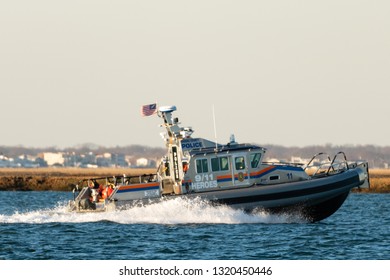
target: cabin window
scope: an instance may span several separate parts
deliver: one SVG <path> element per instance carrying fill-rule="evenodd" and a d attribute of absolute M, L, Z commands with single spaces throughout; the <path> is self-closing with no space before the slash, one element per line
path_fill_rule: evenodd
<path fill-rule="evenodd" d="M 269 180 L 273 181 L 274 180 L 279 180 L 280 178 L 280 176 L 278 175 L 272 175 L 274 176 L 270 176 L 269 179 Z"/>
<path fill-rule="evenodd" d="M 257 168 L 260 161 L 261 153 L 255 153 L 250 155 L 251 168 Z"/>
<path fill-rule="evenodd" d="M 212 171 L 220 171 L 220 169 L 219 158 L 213 158 L 212 157 L 211 162 Z"/>
<path fill-rule="evenodd" d="M 221 157 L 220 159 L 220 163 L 221 171 L 225 171 L 229 170 L 229 162 L 227 157 Z"/>
<path fill-rule="evenodd" d="M 235 164 L 236 170 L 241 170 L 245 169 L 245 160 L 243 156 L 239 157 L 236 157 L 235 160 Z"/>
<path fill-rule="evenodd" d="M 207 159 L 197 159 L 196 162 L 196 167 L 197 173 L 207 173 L 208 171 L 208 164 Z"/>
<path fill-rule="evenodd" d="M 211 159 L 211 163 L 212 171 L 224 171 L 229 170 L 228 159 L 227 157 L 220 157 L 218 158 L 213 158 Z"/>

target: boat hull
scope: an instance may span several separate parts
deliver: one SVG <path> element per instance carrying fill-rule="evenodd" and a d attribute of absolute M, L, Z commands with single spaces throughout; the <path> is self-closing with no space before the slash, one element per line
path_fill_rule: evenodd
<path fill-rule="evenodd" d="M 222 204 L 227 205 L 233 208 L 240 209 L 250 212 L 257 210 L 263 210 L 272 213 L 282 213 L 298 215 L 311 223 L 322 220 L 328 217 L 338 210 L 346 199 L 352 188 L 359 187 L 360 181 L 358 173 L 354 170 L 350 170 L 339 174 L 331 176 L 298 182 L 275 185 L 256 185 L 239 189 L 225 190 L 201 193 L 187 194 L 188 198 L 196 196 L 209 200 L 214 204 Z"/>
<path fill-rule="evenodd" d="M 359 174 L 356 170 L 350 170 L 337 174 L 309 180 L 275 185 L 254 185 L 245 187 L 226 189 L 221 189 L 216 191 L 200 192 L 196 192 L 179 195 L 166 195 L 161 198 L 125 201 L 116 201 L 117 208 L 128 207 L 132 207 L 136 205 L 144 205 L 161 202 L 162 199 L 174 199 L 180 197 L 188 199 L 196 199 L 200 198 L 209 202 L 214 205 L 226 205 L 235 209 L 239 209 L 249 212 L 263 211 L 275 214 L 285 214 L 293 216 L 297 216 L 309 222 L 316 222 L 327 218 L 338 210 L 349 195 L 351 189 L 361 185 Z"/>

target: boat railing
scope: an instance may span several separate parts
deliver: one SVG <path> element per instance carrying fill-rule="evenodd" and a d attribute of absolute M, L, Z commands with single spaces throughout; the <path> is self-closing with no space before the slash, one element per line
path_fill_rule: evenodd
<path fill-rule="evenodd" d="M 78 203 L 81 199 L 89 197 L 89 194 L 85 194 L 90 190 L 91 183 L 95 184 L 95 189 L 100 185 L 113 185 L 113 191 L 108 199 L 112 198 L 119 188 L 119 186 L 135 184 L 153 182 L 157 182 L 157 174 L 152 173 L 150 174 L 146 174 L 130 176 L 123 175 L 115 176 L 99 177 L 84 179 L 80 180 L 76 186 L 73 190 L 73 196 L 74 194 L 73 200 L 75 205 L 78 205 Z"/>
<path fill-rule="evenodd" d="M 119 179 L 116 185 L 125 185 L 143 183 L 153 182 L 157 181 L 157 174 L 153 173 L 149 174 L 145 174 L 132 176 L 122 176 L 120 181 Z"/>
<path fill-rule="evenodd" d="M 347 158 L 344 152 L 340 151 L 334 157 L 328 169 L 327 173 L 328 175 L 331 171 L 332 168 L 332 172 L 337 173 L 342 172 L 340 171 L 348 170 L 349 168 L 347 160 Z M 336 161 L 341 154 L 342 158 L 340 161 Z M 336 166 L 337 168 L 337 169 L 335 168 Z"/>
<path fill-rule="evenodd" d="M 313 156 L 312 158 L 305 167 L 304 171 L 313 177 L 316 176 L 326 176 L 331 174 L 335 174 L 349 169 L 349 168 L 346 156 L 344 152 L 340 151 L 331 159 L 329 155 L 326 153 L 321 152 Z M 320 158 L 324 157 L 325 155 L 326 160 L 321 162 Z M 313 165 L 316 160 L 320 163 L 317 165 Z M 314 172 L 309 170 L 314 168 Z M 340 160 L 340 155 L 342 157 Z"/>
<path fill-rule="evenodd" d="M 300 163 L 288 162 L 269 162 L 263 161 L 262 164 L 272 165 L 285 166 L 292 166 L 301 167 L 305 165 L 304 163 Z"/>
<path fill-rule="evenodd" d="M 83 188 L 84 186 L 88 186 L 91 182 L 100 185 L 104 184 L 105 185 L 112 184 L 115 186 L 120 185 L 133 184 L 138 183 L 153 182 L 157 180 L 157 174 L 153 173 L 149 174 L 146 174 L 129 176 L 123 175 L 114 176 L 98 177 L 93 178 L 83 179 L 78 182 L 77 187 L 79 187 Z"/>
<path fill-rule="evenodd" d="M 75 189 L 73 189 L 75 205 L 77 205 L 77 201 L 78 202 L 82 199 L 87 196 L 86 193 L 88 189 L 87 187 L 84 187 L 80 190 L 78 185 L 77 184 Z M 75 193 L 78 192 L 78 193 L 76 197 Z"/>

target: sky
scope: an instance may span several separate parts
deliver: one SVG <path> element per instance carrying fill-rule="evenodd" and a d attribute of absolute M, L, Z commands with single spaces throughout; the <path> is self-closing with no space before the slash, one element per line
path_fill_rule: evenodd
<path fill-rule="evenodd" d="M 90 143 L 110 147 L 138 144 L 156 147 L 165 146 L 160 135 L 160 120 L 157 116 L 140 117 L 141 105 L 157 102 L 158 106 L 174 105 L 178 108 L 176 115 L 184 126 L 190 126 L 195 130 L 194 137 L 205 137 L 225 144 L 233 133 L 237 142 L 291 146 L 324 145 L 390 145 L 390 1 L 337 0 L 319 1 L 262 1 L 197 0 L 193 1 L 151 0 L 133 1 L 71 0 L 63 1 L 41 0 L 0 1 L 0 146 L 51 147 L 65 148 Z"/>

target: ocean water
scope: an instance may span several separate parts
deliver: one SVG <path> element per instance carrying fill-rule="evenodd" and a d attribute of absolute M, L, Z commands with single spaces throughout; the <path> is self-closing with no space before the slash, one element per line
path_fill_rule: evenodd
<path fill-rule="evenodd" d="M 364 194 L 352 193 L 341 208 L 332 217 L 317 223 L 308 223 L 297 217 L 278 215 L 271 215 L 261 212 L 250 214 L 224 206 L 214 207 L 203 201 L 191 201 L 183 199 L 164 201 L 157 204 L 108 213 L 67 213 L 66 208 L 67 201 L 72 199 L 72 194 L 64 192 L 0 192 L 0 260 L 167 260 L 353 260 L 390 260 L 390 194 Z"/>

